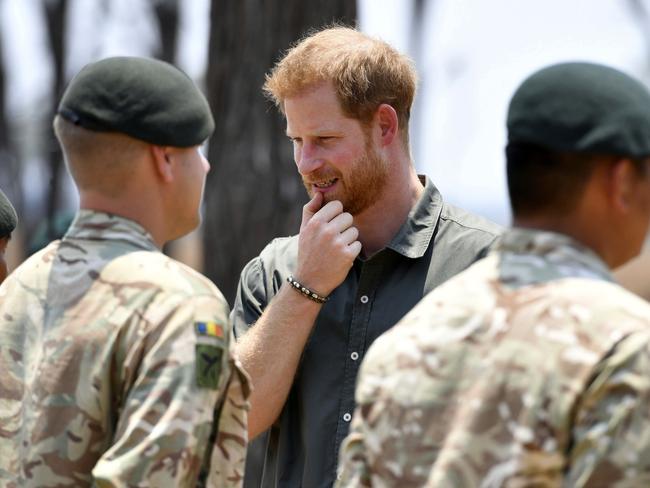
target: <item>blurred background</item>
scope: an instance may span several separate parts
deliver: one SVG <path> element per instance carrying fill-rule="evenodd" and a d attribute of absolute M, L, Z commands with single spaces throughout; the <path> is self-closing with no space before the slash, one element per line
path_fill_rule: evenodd
<path fill-rule="evenodd" d="M 518 84 L 533 70 L 556 61 L 585 60 L 609 64 L 650 83 L 650 0 L 127 0 L 0 0 L 0 187 L 15 205 L 22 220 L 9 248 L 10 269 L 65 230 L 77 207 L 76 195 L 51 128 L 56 103 L 71 77 L 86 63 L 111 55 L 136 55 L 156 57 L 177 64 L 201 86 L 211 103 L 217 127 L 205 150 L 212 167 L 207 181 L 202 227 L 189 236 L 170 244 L 165 251 L 206 274 L 217 283 L 232 304 L 240 269 L 274 237 L 296 234 L 306 196 L 292 160 L 291 146 L 284 135 L 284 122 L 260 91 L 265 75 L 283 51 L 310 29 L 334 22 L 359 25 L 360 29 L 384 39 L 413 58 L 421 76 L 411 124 L 412 153 L 419 172 L 430 176 L 447 200 L 505 225 L 509 222 L 503 155 L 507 101 Z M 650 258 L 644 256 L 618 273 L 630 288 L 650 298 Z"/>

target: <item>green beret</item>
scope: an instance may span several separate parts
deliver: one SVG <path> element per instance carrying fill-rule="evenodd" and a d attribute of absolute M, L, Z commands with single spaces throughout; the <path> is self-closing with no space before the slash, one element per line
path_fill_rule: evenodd
<path fill-rule="evenodd" d="M 534 73 L 521 84 L 511 99 L 507 118 L 508 142 L 533 143 L 553 150 L 567 152 L 585 152 L 633 157 L 644 157 L 650 155 L 650 94 L 644 84 L 613 68 L 591 63 L 573 62 L 553 65 Z"/>
<path fill-rule="evenodd" d="M 5 238 L 11 234 L 17 225 L 17 216 L 14 208 L 4 193 L 0 189 L 0 238 Z"/>
<path fill-rule="evenodd" d="M 148 58 L 130 57 L 113 57 L 86 65 L 72 80 L 64 93 L 58 108 L 59 115 L 71 122 L 89 130 L 98 131 L 120 132 L 155 145 L 188 147 L 200 144 L 207 139 L 214 129 L 214 123 L 207 100 L 198 88 L 187 75 L 169 63 Z"/>

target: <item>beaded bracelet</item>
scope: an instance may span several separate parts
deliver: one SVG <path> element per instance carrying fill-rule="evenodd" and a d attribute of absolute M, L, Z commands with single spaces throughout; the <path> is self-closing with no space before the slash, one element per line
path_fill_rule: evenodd
<path fill-rule="evenodd" d="M 329 297 L 325 297 L 321 296 L 312 290 L 306 287 L 297 281 L 291 275 L 287 277 L 287 282 L 294 288 L 306 297 L 320 304 L 323 304 L 329 300 Z"/>

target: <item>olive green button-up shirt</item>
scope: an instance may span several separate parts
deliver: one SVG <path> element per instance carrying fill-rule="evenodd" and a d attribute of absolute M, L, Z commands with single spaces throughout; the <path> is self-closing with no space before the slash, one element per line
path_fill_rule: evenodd
<path fill-rule="evenodd" d="M 445 203 L 432 183 L 424 177 L 425 190 L 398 232 L 387 246 L 367 260 L 357 259 L 343 283 L 333 291 L 328 302 L 322 307 L 304 351 L 289 397 L 277 422 L 268 432 L 255 439 L 248 453 L 245 487 L 330 487 L 335 480 L 338 449 L 348 430 L 354 407 L 354 387 L 360 363 L 371 343 L 403 317 L 425 294 L 484 255 L 500 233 L 500 226 Z M 255 322 L 295 268 L 298 246 L 297 236 L 274 240 L 244 268 L 231 318 L 237 336 L 243 335 Z"/>

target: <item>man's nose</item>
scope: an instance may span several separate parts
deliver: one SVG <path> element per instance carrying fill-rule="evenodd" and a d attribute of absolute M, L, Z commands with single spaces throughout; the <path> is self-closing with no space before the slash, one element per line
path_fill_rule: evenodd
<path fill-rule="evenodd" d="M 324 160 L 318 150 L 314 145 L 306 143 L 296 151 L 295 158 L 299 173 L 304 176 L 318 169 L 323 166 Z"/>

